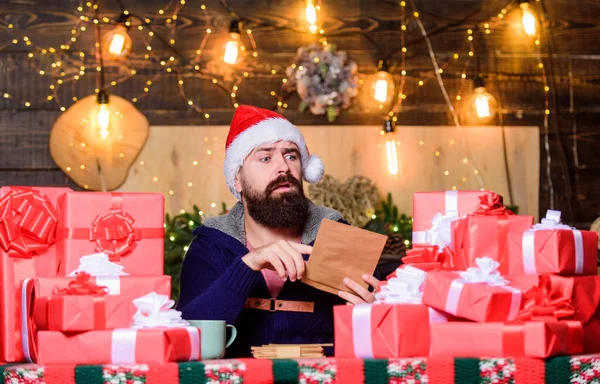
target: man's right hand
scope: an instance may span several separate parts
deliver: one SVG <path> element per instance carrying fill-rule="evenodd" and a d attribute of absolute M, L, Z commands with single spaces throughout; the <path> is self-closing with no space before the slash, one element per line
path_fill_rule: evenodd
<path fill-rule="evenodd" d="M 312 250 L 312 246 L 284 240 L 279 241 L 255 249 L 246 255 L 242 257 L 242 261 L 255 271 L 259 271 L 265 268 L 276 271 L 284 282 L 288 277 L 293 283 L 297 279 L 301 279 L 305 271 L 305 263 L 302 254 L 310 254 Z"/>

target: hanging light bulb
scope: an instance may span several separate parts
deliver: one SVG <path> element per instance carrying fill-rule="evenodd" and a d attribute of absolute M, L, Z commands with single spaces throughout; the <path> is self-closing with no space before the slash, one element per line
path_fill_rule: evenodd
<path fill-rule="evenodd" d="M 98 133 L 103 140 L 106 140 L 110 134 L 110 123 L 109 96 L 105 90 L 101 90 L 98 94 L 97 99 L 97 104 L 98 106 L 96 114 L 96 124 Z"/>
<path fill-rule="evenodd" d="M 241 21 L 236 19 L 231 22 L 229 30 L 229 34 L 230 38 L 225 47 L 223 59 L 225 63 L 233 65 L 237 63 L 240 55 L 241 45 Z"/>
<path fill-rule="evenodd" d="M 128 33 L 128 27 L 126 26 L 129 16 L 124 14 L 121 14 L 114 29 L 105 34 L 102 40 L 103 55 L 108 59 L 117 60 L 121 60 L 127 57 L 131 50 L 132 46 L 132 40 Z"/>
<path fill-rule="evenodd" d="M 474 122 L 485 123 L 491 121 L 495 116 L 497 112 L 497 102 L 493 95 L 487 92 L 481 74 L 474 79 L 474 90 L 468 104 L 470 119 Z"/>
<path fill-rule="evenodd" d="M 525 0 L 520 3 L 520 7 L 522 10 L 522 22 L 523 28 L 525 32 L 528 36 L 535 36 L 536 32 L 536 20 L 534 15 L 530 7 L 529 1 Z"/>
<path fill-rule="evenodd" d="M 317 25 L 317 8 L 315 5 L 313 0 L 307 0 L 306 3 L 305 15 L 309 26 L 309 29 L 312 34 L 316 34 L 317 33 L 319 29 Z"/>
<path fill-rule="evenodd" d="M 398 174 L 399 167 L 398 166 L 398 160 L 396 144 L 395 140 L 386 140 L 386 150 L 388 170 L 390 174 L 394 176 Z M 393 121 L 389 119 L 385 119 L 384 126 L 383 130 L 384 134 L 393 133 L 395 129 Z"/>
<path fill-rule="evenodd" d="M 385 104 L 391 101 L 394 95 L 394 82 L 393 78 L 389 73 L 387 64 L 384 60 L 380 60 L 378 66 L 379 70 L 375 76 L 375 80 L 373 84 L 373 98 L 381 104 Z"/>

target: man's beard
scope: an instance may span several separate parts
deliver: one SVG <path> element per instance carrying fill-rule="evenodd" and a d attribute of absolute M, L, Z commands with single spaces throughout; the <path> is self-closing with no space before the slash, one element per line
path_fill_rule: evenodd
<path fill-rule="evenodd" d="M 275 229 L 302 228 L 308 217 L 309 200 L 305 197 L 301 181 L 288 174 L 281 176 L 269 183 L 263 192 L 259 192 L 246 183 L 243 177 L 241 179 L 243 189 L 242 193 L 248 213 L 256 222 L 266 227 Z M 281 183 L 289 183 L 293 188 L 289 191 L 273 195 L 272 193 Z"/>

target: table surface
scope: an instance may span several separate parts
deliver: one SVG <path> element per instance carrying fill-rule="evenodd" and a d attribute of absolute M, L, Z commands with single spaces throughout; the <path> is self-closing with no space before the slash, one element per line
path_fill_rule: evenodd
<path fill-rule="evenodd" d="M 128 365 L 58 365 L 12 364 L 0 365 L 0 372 L 6 384 L 101 384 L 106 383 L 117 384 L 166 383 L 253 384 L 298 383 L 314 384 L 339 383 L 400 384 L 451 383 L 464 384 L 487 383 L 523 383 L 527 384 L 548 383 L 556 384 L 575 383 L 600 383 L 600 359 L 600 355 L 564 356 L 547 359 L 521 358 L 487 358 L 483 359 L 447 358 L 348 359 L 342 358 L 263 360 L 253 359 L 219 360 L 151 365 L 144 364 Z"/>

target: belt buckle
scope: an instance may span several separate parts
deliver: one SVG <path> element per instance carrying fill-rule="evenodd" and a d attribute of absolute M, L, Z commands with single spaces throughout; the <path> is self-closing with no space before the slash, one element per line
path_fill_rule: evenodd
<path fill-rule="evenodd" d="M 269 312 L 276 312 L 276 299 L 274 298 L 270 298 L 269 301 Z"/>

